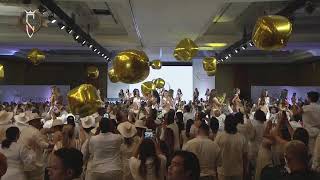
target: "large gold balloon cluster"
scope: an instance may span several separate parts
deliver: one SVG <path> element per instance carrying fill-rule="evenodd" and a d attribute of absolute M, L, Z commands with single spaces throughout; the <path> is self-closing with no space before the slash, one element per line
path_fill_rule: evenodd
<path fill-rule="evenodd" d="M 144 96 L 147 96 L 154 90 L 163 88 L 165 85 L 165 80 L 161 78 L 157 78 L 152 81 L 147 81 L 141 84 L 141 91 Z"/>
<path fill-rule="evenodd" d="M 68 99 L 69 106 L 72 113 L 75 114 L 80 115 L 80 117 L 84 117 L 92 114 L 96 112 L 99 108 L 103 106 L 103 102 L 101 100 L 97 90 L 93 85 L 89 84 L 83 84 L 69 91 L 67 95 Z"/>
<path fill-rule="evenodd" d="M 252 40 L 255 46 L 260 49 L 263 50 L 277 50 L 282 48 L 285 47 L 291 35 L 292 31 L 292 24 L 289 20 L 288 18 L 282 16 L 274 15 L 270 15 L 268 16 L 264 16 L 258 19 L 254 28 L 254 30 L 252 36 Z"/>
<path fill-rule="evenodd" d="M 44 61 L 46 57 L 45 55 L 46 54 L 41 51 L 37 49 L 32 49 L 27 55 L 28 60 L 33 64 L 36 65 L 38 65 Z"/>
<path fill-rule="evenodd" d="M 144 80 L 148 77 L 150 71 L 149 64 L 149 59 L 146 54 L 142 51 L 136 50 L 126 50 L 117 54 L 113 61 L 113 68 L 108 72 L 109 78 L 112 82 L 117 82 L 117 80 L 124 83 L 131 84 L 138 83 Z"/>

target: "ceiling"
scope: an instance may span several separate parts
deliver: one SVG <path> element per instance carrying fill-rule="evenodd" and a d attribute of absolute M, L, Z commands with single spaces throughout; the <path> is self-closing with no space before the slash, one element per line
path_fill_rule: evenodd
<path fill-rule="evenodd" d="M 202 48 L 196 59 L 206 56 L 213 56 L 242 38 L 244 31 L 251 32 L 257 18 L 266 14 L 275 14 L 287 5 L 289 1 L 273 0 L 201 0 L 201 2 L 192 0 L 76 0 L 56 0 L 57 4 L 70 16 L 75 18 L 75 22 L 85 31 L 89 33 L 97 42 L 110 51 L 117 52 L 126 49 L 140 49 L 145 51 L 151 59 L 159 58 L 167 62 L 177 61 L 171 56 L 178 41 L 187 37 L 192 39 Z M 24 57 L 31 48 L 39 48 L 47 53 L 47 62 L 104 62 L 104 59 L 92 53 L 89 49 L 75 42 L 73 37 L 64 31 L 59 29 L 57 25 L 49 23 L 47 28 L 43 28 L 30 39 L 18 24 L 18 18 L 25 9 L 37 9 L 40 3 L 36 0 L 31 0 L 31 4 L 24 4 L 19 0 L 0 0 L 0 54 Z M 266 52 L 251 48 L 232 57 L 228 63 L 288 63 L 310 59 L 316 59 L 320 54 L 320 3 L 315 3 L 316 7 L 313 13 L 309 14 L 303 9 L 295 11 L 294 18 L 293 34 L 287 47 L 279 52 Z M 209 43 L 223 43 L 227 45 L 217 48 L 213 48 L 207 45 Z"/>

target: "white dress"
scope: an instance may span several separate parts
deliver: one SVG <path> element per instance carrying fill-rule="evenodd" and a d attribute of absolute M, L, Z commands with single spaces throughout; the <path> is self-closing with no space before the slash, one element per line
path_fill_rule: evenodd
<path fill-rule="evenodd" d="M 19 143 L 13 142 L 10 146 L 9 148 L 4 148 L 0 147 L 0 152 L 4 154 L 7 158 L 7 162 L 8 166 L 6 174 L 0 179 L 2 180 L 27 180 L 27 179 L 24 173 L 24 165 L 32 163 L 32 162 L 35 158 L 35 154 L 33 151 L 29 150 Z"/>

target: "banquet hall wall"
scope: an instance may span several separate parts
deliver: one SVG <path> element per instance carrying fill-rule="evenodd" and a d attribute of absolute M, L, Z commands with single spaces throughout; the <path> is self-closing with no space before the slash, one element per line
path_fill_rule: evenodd
<path fill-rule="evenodd" d="M 242 91 L 242 95 L 248 97 L 250 96 L 250 89 L 252 85 L 275 86 L 285 85 L 288 86 L 320 86 L 320 62 L 312 62 L 314 63 L 284 64 L 228 64 L 218 65 L 218 69 L 215 80 L 215 87 L 221 91 L 232 93 L 233 87 L 239 87 Z M 54 85 L 70 85 L 71 88 L 88 81 L 86 77 L 86 71 L 87 63 L 46 63 L 36 66 L 16 60 L 2 58 L 0 61 L 5 67 L 5 79 L 0 80 L 0 85 Z M 100 77 L 96 80 L 90 82 L 101 88 L 102 93 L 105 96 L 107 84 L 107 67 L 103 64 L 96 64 L 100 72 Z"/>

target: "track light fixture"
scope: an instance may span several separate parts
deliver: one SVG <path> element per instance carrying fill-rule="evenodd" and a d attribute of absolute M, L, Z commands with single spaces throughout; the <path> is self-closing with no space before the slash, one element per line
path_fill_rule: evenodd
<path fill-rule="evenodd" d="M 77 40 L 81 37 L 79 35 L 76 35 L 75 39 Z"/>
<path fill-rule="evenodd" d="M 248 42 L 249 46 L 253 47 L 254 46 L 253 42 L 249 42 L 249 44 Z"/>
<path fill-rule="evenodd" d="M 57 21 L 54 16 L 54 14 L 50 14 L 48 17 L 48 20 L 53 24 Z"/>
<path fill-rule="evenodd" d="M 42 14 L 43 14 L 48 10 L 42 5 L 41 4 L 38 8 L 38 11 Z"/>
<path fill-rule="evenodd" d="M 241 48 L 244 50 L 247 49 L 247 45 L 243 45 Z"/>
<path fill-rule="evenodd" d="M 89 45 L 89 48 L 92 48 L 93 46 L 94 45 Z"/>
<path fill-rule="evenodd" d="M 94 52 L 98 51 L 96 50 L 98 49 L 94 49 Z"/>
<path fill-rule="evenodd" d="M 62 30 L 66 28 L 66 27 L 62 22 L 58 22 L 58 27 Z"/>

